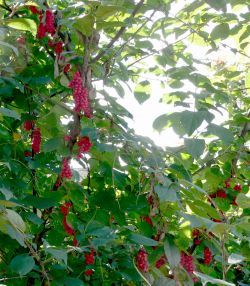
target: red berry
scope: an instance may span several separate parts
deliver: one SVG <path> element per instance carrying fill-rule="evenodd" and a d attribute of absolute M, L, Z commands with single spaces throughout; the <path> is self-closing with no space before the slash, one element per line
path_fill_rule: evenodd
<path fill-rule="evenodd" d="M 79 112 L 83 111 L 85 116 L 91 119 L 92 115 L 89 103 L 88 94 L 88 90 L 87 88 L 82 86 L 82 81 L 81 76 L 79 71 L 77 71 L 74 75 L 73 79 L 72 80 L 69 84 L 68 86 L 73 89 L 73 95 L 75 106 L 74 110 L 79 113 Z"/>
<path fill-rule="evenodd" d="M 90 253 L 86 253 L 84 254 L 85 260 L 85 264 L 90 265 L 95 263 L 94 252 L 93 248 Z"/>
<path fill-rule="evenodd" d="M 205 247 L 203 254 L 204 254 L 204 264 L 209 265 L 211 263 L 212 259 L 212 253 L 208 247 Z"/>
<path fill-rule="evenodd" d="M 62 53 L 63 49 L 63 42 L 59 42 L 55 44 L 55 52 L 59 57 L 61 53 Z"/>
<path fill-rule="evenodd" d="M 24 156 L 27 157 L 31 157 L 32 155 L 33 154 L 29 151 L 24 151 Z"/>
<path fill-rule="evenodd" d="M 160 258 L 160 259 L 157 260 L 155 264 L 156 268 L 158 268 L 158 269 L 162 266 L 167 262 L 167 260 L 165 256 L 166 255 L 162 255 Z"/>
<path fill-rule="evenodd" d="M 94 272 L 92 269 L 89 269 L 84 272 L 86 276 L 92 276 Z"/>
<path fill-rule="evenodd" d="M 37 34 L 37 38 L 40 39 L 44 38 L 46 34 L 46 29 L 45 25 L 41 22 L 40 23 L 38 26 Z"/>
<path fill-rule="evenodd" d="M 240 184 L 238 184 L 234 186 L 234 190 L 240 192 L 242 192 L 242 189 Z"/>
<path fill-rule="evenodd" d="M 31 5 L 30 7 L 29 5 L 29 10 L 34 14 L 41 14 L 41 11 L 37 9 L 37 7 L 33 5 Z"/>
<path fill-rule="evenodd" d="M 218 190 L 216 193 L 217 197 L 224 198 L 228 197 L 227 196 L 226 192 L 223 190 Z"/>
<path fill-rule="evenodd" d="M 55 45 L 51 39 L 49 39 L 48 42 L 48 46 L 53 48 Z"/>
<path fill-rule="evenodd" d="M 85 136 L 86 137 L 81 137 L 78 142 L 77 144 L 79 147 L 78 154 L 78 158 L 82 158 L 82 153 L 84 153 L 89 152 L 92 145 L 91 141 L 90 141 L 89 137 Z"/>
<path fill-rule="evenodd" d="M 185 268 L 188 273 L 192 274 L 194 270 L 195 267 L 194 266 L 193 257 L 190 255 L 188 255 L 183 252 L 181 254 L 181 262 L 180 260 L 181 265 Z"/>
<path fill-rule="evenodd" d="M 149 204 L 149 205 L 153 205 L 154 204 L 154 200 L 152 195 L 150 195 L 150 197 L 149 195 L 147 199 Z"/>
<path fill-rule="evenodd" d="M 224 183 L 224 187 L 226 188 L 230 188 L 231 185 L 230 180 L 230 179 L 226 180 Z"/>
<path fill-rule="evenodd" d="M 200 240 L 197 238 L 194 239 L 194 244 L 196 245 L 200 245 L 201 244 L 201 240 Z"/>
<path fill-rule="evenodd" d="M 33 130 L 32 135 L 32 149 L 34 154 L 35 154 L 40 152 L 41 140 L 41 135 L 40 128 L 37 128 Z"/>
<path fill-rule="evenodd" d="M 148 272 L 149 268 L 148 261 L 148 255 L 144 249 L 142 249 L 144 248 L 140 249 L 138 253 L 136 258 L 136 262 L 138 269 L 142 272 Z"/>
<path fill-rule="evenodd" d="M 61 172 L 61 177 L 64 178 L 71 179 L 72 177 L 72 172 L 69 165 L 69 160 L 66 158 L 64 158 L 62 163 L 63 163 L 62 169 Z"/>
<path fill-rule="evenodd" d="M 194 237 L 194 238 L 199 236 L 200 232 L 199 229 L 193 229 L 192 232 L 192 237 Z"/>
<path fill-rule="evenodd" d="M 26 131 L 30 131 L 32 129 L 33 125 L 32 121 L 28 120 L 25 121 L 23 126 Z"/>
<path fill-rule="evenodd" d="M 56 34 L 55 33 L 54 15 L 52 11 L 50 10 L 46 10 L 45 15 L 46 13 L 46 21 L 45 23 L 46 31 L 52 35 Z"/>
<path fill-rule="evenodd" d="M 78 240 L 75 238 L 74 238 L 72 243 L 73 245 L 73 246 L 77 247 L 78 245 Z"/>
<path fill-rule="evenodd" d="M 71 67 L 71 65 L 70 64 L 66 64 L 63 69 L 64 74 L 65 73 L 68 73 L 70 71 Z"/>
<path fill-rule="evenodd" d="M 65 232 L 72 236 L 76 235 L 75 234 L 75 230 L 67 223 L 67 219 L 65 215 L 64 217 L 63 220 L 63 227 L 64 225 Z"/>
<path fill-rule="evenodd" d="M 143 217 L 141 218 L 151 226 L 153 226 L 153 223 L 150 217 L 148 216 Z"/>
<path fill-rule="evenodd" d="M 216 219 L 211 219 L 215 222 L 222 222 L 222 220 Z"/>
<path fill-rule="evenodd" d="M 237 201 L 236 203 L 236 198 L 235 196 L 232 202 L 232 205 L 237 206 L 238 206 Z"/>

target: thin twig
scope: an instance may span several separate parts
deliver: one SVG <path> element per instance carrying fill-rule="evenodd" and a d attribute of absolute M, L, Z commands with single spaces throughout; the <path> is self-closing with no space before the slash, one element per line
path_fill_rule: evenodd
<path fill-rule="evenodd" d="M 126 28 L 125 26 L 122 26 L 114 37 L 109 43 L 106 47 L 105 50 L 100 51 L 95 58 L 92 59 L 91 63 L 95 63 L 96 62 L 106 54 L 108 49 L 110 49 L 114 44 L 122 35 L 125 32 Z M 132 13 L 130 17 L 133 18 L 137 13 L 144 3 L 144 0 L 141 0 L 136 6 Z"/>

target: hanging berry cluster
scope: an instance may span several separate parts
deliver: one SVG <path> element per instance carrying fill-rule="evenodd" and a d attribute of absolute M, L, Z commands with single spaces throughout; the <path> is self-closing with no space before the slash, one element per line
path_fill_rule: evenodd
<path fill-rule="evenodd" d="M 148 255 L 144 248 L 141 248 L 138 253 L 136 257 L 136 264 L 138 268 L 141 272 L 148 272 L 149 268 L 148 259 Z"/>
<path fill-rule="evenodd" d="M 181 252 L 181 260 L 180 262 L 183 267 L 189 274 L 194 280 L 196 280 L 194 276 L 193 275 L 194 269 L 195 271 L 194 259 L 192 255 L 189 255 L 183 252 Z"/>
<path fill-rule="evenodd" d="M 90 253 L 86 253 L 84 254 L 85 260 L 85 265 L 86 263 L 87 267 L 91 267 L 89 266 L 92 265 L 95 263 L 95 259 L 94 254 L 95 256 L 95 251 L 92 249 Z M 95 271 L 91 268 L 87 268 L 89 269 L 86 269 L 84 273 L 85 273 L 86 276 L 92 276 L 94 272 Z"/>
<path fill-rule="evenodd" d="M 73 79 L 71 81 L 68 86 L 73 89 L 73 95 L 75 106 L 74 110 L 79 113 L 82 111 L 87 118 L 91 118 L 92 116 L 91 110 L 88 97 L 88 90 L 87 88 L 82 86 L 82 81 L 81 76 L 79 71 L 77 71 L 74 75 Z"/>
<path fill-rule="evenodd" d="M 203 254 L 204 256 L 204 264 L 208 265 L 211 263 L 213 256 L 212 258 L 212 253 L 208 247 L 205 247 Z"/>
<path fill-rule="evenodd" d="M 73 246 L 77 246 L 78 245 L 78 241 L 76 239 L 75 234 L 76 236 L 76 232 L 67 222 L 67 217 L 69 213 L 69 209 L 73 206 L 72 203 L 68 202 L 67 202 L 62 206 L 61 207 L 61 212 L 63 215 L 63 219 L 62 224 L 63 222 L 64 229 L 67 234 L 71 236 L 74 236 L 73 242 Z"/>
<path fill-rule="evenodd" d="M 44 15 L 42 12 L 39 12 L 39 18 L 40 24 L 39 22 L 37 33 L 37 38 L 41 39 L 45 37 L 47 32 L 47 34 L 49 34 L 54 35 L 56 30 L 55 25 L 55 21 L 53 12 L 50 10 L 46 10 Z M 38 14 L 38 13 L 34 13 L 34 14 Z"/>
<path fill-rule="evenodd" d="M 33 121 L 27 120 L 26 120 L 23 125 L 24 130 L 28 132 L 31 131 L 32 145 L 32 151 L 34 155 L 40 152 L 41 146 L 41 133 L 40 128 L 35 128 L 35 124 Z M 32 155 L 32 153 L 26 150 L 24 155 L 27 157 Z"/>

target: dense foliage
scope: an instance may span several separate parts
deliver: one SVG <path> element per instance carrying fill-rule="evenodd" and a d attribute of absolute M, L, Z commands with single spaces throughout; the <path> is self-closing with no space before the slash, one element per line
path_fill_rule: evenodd
<path fill-rule="evenodd" d="M 84 1 L 70 0 L 38 1 L 1 0 L 0 55 L 0 168 L 0 277 L 1 285 L 155 285 L 249 285 L 250 270 L 249 265 L 250 202 L 249 191 L 250 164 L 249 147 L 249 99 L 250 77 L 249 28 L 250 10 L 245 0 L 191 0 L 187 1 L 167 0 L 118 0 Z M 117 98 L 126 96 L 131 92 L 141 105 L 156 93 L 162 92 L 162 102 L 173 107 L 173 112 L 159 115 L 152 126 L 159 131 L 172 127 L 183 141 L 183 145 L 172 148 L 160 148 L 150 139 L 136 134 L 128 127 L 132 114 L 117 102 Z M 152 80 L 160 81 L 161 89 L 153 91 Z M 228 118 L 218 125 L 218 115 Z"/>

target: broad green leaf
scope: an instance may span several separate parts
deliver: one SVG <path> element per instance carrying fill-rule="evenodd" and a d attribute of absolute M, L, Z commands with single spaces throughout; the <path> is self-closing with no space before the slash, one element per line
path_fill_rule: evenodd
<path fill-rule="evenodd" d="M 15 229 L 23 233 L 25 232 L 26 228 L 26 226 L 21 216 L 16 212 L 12 210 L 6 209 L 6 218 Z"/>
<path fill-rule="evenodd" d="M 202 123 L 204 119 L 205 112 L 201 111 L 196 112 L 186 111 L 188 110 L 181 112 L 181 123 L 185 131 L 185 134 L 192 135 L 192 134 Z M 173 126 L 174 128 L 176 127 L 174 126 Z"/>
<path fill-rule="evenodd" d="M 155 187 L 155 191 L 157 194 L 161 202 L 167 201 L 172 202 L 176 202 L 178 200 L 176 192 L 177 192 L 177 190 L 174 186 L 173 184 L 168 187 L 160 185 L 158 185 Z"/>
<path fill-rule="evenodd" d="M 238 264 L 245 260 L 245 257 L 241 255 L 234 253 L 232 253 L 228 258 L 228 264 Z"/>
<path fill-rule="evenodd" d="M 185 145 L 188 152 L 190 154 L 195 158 L 201 158 L 199 157 L 203 154 L 205 147 L 205 140 L 201 139 L 189 139 L 185 138 L 184 141 L 184 145 Z"/>
<path fill-rule="evenodd" d="M 168 261 L 171 269 L 173 269 L 177 267 L 180 263 L 180 252 L 178 248 L 176 246 L 172 238 L 168 237 L 166 241 L 164 243 L 164 250 Z"/>
<path fill-rule="evenodd" d="M 129 234 L 129 239 L 141 245 L 150 246 L 157 246 L 158 244 L 158 242 L 152 239 L 142 235 L 134 233 L 133 232 L 130 236 Z"/>
<path fill-rule="evenodd" d="M 48 152 L 54 151 L 61 147 L 63 143 L 64 142 L 62 138 L 60 137 L 55 137 L 57 138 L 53 138 L 49 140 L 45 143 L 43 147 L 43 150 L 45 153 Z"/>
<path fill-rule="evenodd" d="M 215 0 L 205 0 L 206 3 L 213 8 L 217 10 L 221 10 L 226 11 L 226 9 L 227 1 L 225 0 L 219 0 L 221 1 Z"/>
<path fill-rule="evenodd" d="M 244 208 L 250 208 L 250 197 L 242 193 L 241 193 L 237 195 L 236 202 L 237 203 L 239 207 Z"/>
<path fill-rule="evenodd" d="M 216 125 L 212 123 L 210 123 L 210 124 L 207 128 L 207 130 L 208 134 L 212 134 L 220 138 L 225 144 L 229 144 L 233 141 L 234 137 L 232 132 L 228 129 L 225 128 L 221 126 Z"/>
<path fill-rule="evenodd" d="M 46 252 L 50 254 L 59 261 L 62 262 L 64 262 L 67 266 L 67 254 L 66 250 L 62 250 L 51 248 L 46 248 Z"/>
<path fill-rule="evenodd" d="M 78 279 L 80 278 L 66 277 L 68 278 L 64 278 L 63 281 L 63 285 L 68 286 L 82 286 L 84 285 L 82 280 Z"/>
<path fill-rule="evenodd" d="M 141 104 L 145 102 L 146 100 L 150 98 L 151 89 L 150 84 L 150 82 L 146 80 L 146 81 L 141 82 L 136 86 L 134 91 L 134 95 L 137 101 Z"/>
<path fill-rule="evenodd" d="M 199 272 L 195 271 L 194 270 L 194 274 L 202 280 L 204 286 L 205 285 L 208 283 L 210 283 L 215 284 L 219 286 L 222 285 L 231 286 L 235 286 L 235 284 L 231 283 L 228 282 L 220 279 L 215 278 Z"/>
<path fill-rule="evenodd" d="M 28 206 L 32 206 L 36 208 L 43 209 L 49 208 L 54 206 L 57 205 L 57 202 L 51 198 L 52 199 L 46 198 L 30 196 L 27 196 L 22 202 L 23 204 Z"/>
<path fill-rule="evenodd" d="M 86 36 L 88 37 L 92 34 L 95 20 L 93 16 L 89 15 L 86 16 L 82 18 L 77 19 L 74 25 L 72 25 Z"/>
<path fill-rule="evenodd" d="M 97 19 L 97 20 L 102 19 L 108 18 L 109 17 L 113 15 L 119 11 L 120 10 L 118 6 L 107 6 L 99 5 L 95 14 Z"/>
<path fill-rule="evenodd" d="M 168 127 L 169 122 L 168 121 L 168 115 L 166 114 L 164 114 L 159 116 L 154 120 L 153 124 L 153 128 L 158 131 L 159 131 L 159 132 Z"/>
<path fill-rule="evenodd" d="M 228 36 L 230 32 L 230 29 L 228 23 L 222 23 L 215 27 L 211 33 L 211 37 L 214 39 L 226 39 Z"/>
<path fill-rule="evenodd" d="M 0 200 L 0 205 L 6 207 L 13 207 L 20 206 L 16 203 L 11 201 L 5 200 Z"/>
<path fill-rule="evenodd" d="M 17 48 L 10 44 L 2 41 L 0 41 L 0 47 L 2 45 L 3 46 L 7 46 L 5 47 L 11 48 L 16 55 L 17 57 L 19 55 L 18 50 Z"/>
<path fill-rule="evenodd" d="M 22 30 L 29 31 L 35 36 L 37 32 L 37 26 L 35 21 L 31 19 L 20 17 L 22 18 L 18 18 L 5 20 L 6 25 L 10 27 L 18 30 Z"/>
<path fill-rule="evenodd" d="M 10 264 L 11 269 L 15 272 L 19 274 L 21 276 L 23 276 L 30 272 L 34 267 L 35 266 L 35 262 L 33 258 L 27 254 L 20 254 L 22 255 L 17 255 L 17 256 L 13 258 Z"/>
<path fill-rule="evenodd" d="M 245 87 L 246 89 L 250 89 L 250 71 L 248 71 L 245 77 Z"/>
<path fill-rule="evenodd" d="M 20 120 L 21 118 L 20 116 L 16 111 L 1 107 L 0 108 L 0 113 L 4 116 L 11 117 L 15 119 Z"/>

